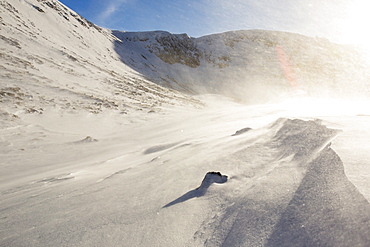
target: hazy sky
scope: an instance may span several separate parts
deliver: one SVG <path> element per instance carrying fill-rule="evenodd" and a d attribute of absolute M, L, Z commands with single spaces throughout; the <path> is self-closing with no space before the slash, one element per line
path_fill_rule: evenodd
<path fill-rule="evenodd" d="M 98 26 L 125 31 L 140 31 L 165 30 L 174 33 L 185 33 L 195 37 L 232 30 L 251 29 L 262 29 L 294 32 L 312 36 L 326 37 L 332 41 L 343 43 L 370 43 L 368 31 L 370 4 L 365 0 L 244 0 L 112 0 L 59 0 Z"/>

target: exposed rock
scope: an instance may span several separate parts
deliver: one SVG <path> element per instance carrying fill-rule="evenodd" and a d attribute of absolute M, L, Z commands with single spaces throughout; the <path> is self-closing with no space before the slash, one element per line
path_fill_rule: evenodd
<path fill-rule="evenodd" d="M 252 129 L 250 127 L 246 127 L 246 128 L 241 129 L 235 132 L 232 136 L 235 136 L 243 134 L 248 131 Z"/>
<path fill-rule="evenodd" d="M 223 183 L 227 182 L 228 178 L 228 176 L 227 175 L 223 175 L 219 172 L 214 172 L 214 171 L 212 172 L 208 172 L 205 176 L 201 184 L 196 190 L 204 190 L 208 189 L 209 186 L 214 183 Z"/>
<path fill-rule="evenodd" d="M 161 46 L 155 54 L 165 62 L 171 64 L 178 63 L 186 65 L 190 67 L 195 68 L 200 65 L 199 55 L 199 51 L 196 47 L 193 41 L 190 37 L 185 34 L 176 35 L 168 33 L 162 33 L 164 34 L 156 38 L 156 40 Z"/>

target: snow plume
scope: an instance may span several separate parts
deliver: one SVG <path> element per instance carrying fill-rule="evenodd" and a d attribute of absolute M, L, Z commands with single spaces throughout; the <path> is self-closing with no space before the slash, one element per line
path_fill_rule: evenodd
<path fill-rule="evenodd" d="M 358 91 L 355 77 L 366 76 L 367 68 L 359 66 L 356 54 L 322 40 L 284 33 L 260 31 L 232 32 L 193 39 L 184 34 L 176 35 L 164 32 L 128 33 L 113 32 L 96 26 L 54 1 L 13 1 L 0 1 L 0 10 L 3 24 L 0 31 L 0 81 L 0 246 L 306 246 L 367 246 L 370 241 L 370 171 L 369 167 L 370 125 L 368 100 L 353 106 L 342 100 L 338 102 L 294 98 L 281 103 L 246 106 L 227 99 L 222 88 L 228 88 L 228 95 L 244 96 L 250 102 L 261 100 L 262 96 L 290 89 L 274 47 L 281 45 L 302 86 L 308 89 L 341 88 L 346 84 Z M 149 79 L 156 79 L 156 83 L 185 91 L 219 93 L 215 95 L 189 96 L 154 84 Z M 125 3 L 109 1 L 106 18 L 113 16 Z"/>
<path fill-rule="evenodd" d="M 99 23 L 101 23 L 101 25 L 105 26 L 106 22 L 114 16 L 120 8 L 130 0 L 110 0 L 106 5 L 106 7 L 102 12 L 97 19 L 98 19 Z"/>
<path fill-rule="evenodd" d="M 361 53 L 346 46 L 333 44 L 324 39 L 308 37 L 292 33 L 255 30 L 234 31 L 195 38 L 191 38 L 184 34 L 173 34 L 163 31 L 135 33 L 114 31 L 113 33 L 121 42 L 115 42 L 115 50 L 125 64 L 161 85 L 164 85 L 183 92 L 199 94 L 206 93 L 212 93 L 221 94 L 251 104 L 268 102 L 291 94 L 296 95 L 304 92 L 310 96 L 338 96 L 348 97 L 352 95 L 367 94 L 369 77 L 367 65 L 363 61 Z"/>

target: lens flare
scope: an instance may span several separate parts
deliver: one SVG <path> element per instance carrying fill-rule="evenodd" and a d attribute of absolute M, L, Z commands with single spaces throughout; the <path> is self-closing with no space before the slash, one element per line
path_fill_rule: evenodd
<path fill-rule="evenodd" d="M 279 60 L 279 61 L 286 77 L 290 85 L 294 90 L 298 90 L 298 84 L 296 79 L 295 74 L 293 70 L 291 65 L 290 65 L 288 57 L 282 46 L 278 45 L 276 46 L 276 50 Z"/>

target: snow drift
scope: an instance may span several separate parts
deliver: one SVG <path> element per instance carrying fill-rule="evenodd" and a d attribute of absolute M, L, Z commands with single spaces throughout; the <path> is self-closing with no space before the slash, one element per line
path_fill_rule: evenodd
<path fill-rule="evenodd" d="M 281 118 L 269 124 L 262 124 L 264 119 L 243 135 L 231 136 L 235 129 L 215 120 L 215 114 L 205 115 L 202 110 L 198 116 L 193 116 L 191 121 L 185 115 L 180 125 L 167 118 L 158 122 L 152 121 L 139 128 L 135 126 L 126 130 L 129 134 L 116 134 L 114 139 L 106 138 L 97 142 L 85 142 L 68 150 L 69 142 L 51 146 L 35 148 L 34 152 L 61 153 L 80 154 L 70 161 L 66 158 L 58 161 L 62 165 L 52 169 L 49 164 L 46 170 L 28 171 L 37 168 L 35 162 L 48 163 L 44 157 L 28 157 L 30 167 L 18 172 L 20 177 L 14 177 L 11 183 L 2 177 L 2 234 L 1 243 L 6 246 L 44 246 L 53 245 L 86 246 L 96 245 L 153 246 L 296 246 L 347 245 L 367 246 L 369 238 L 370 204 L 345 175 L 342 161 L 329 145 L 340 132 L 323 125 L 320 120 L 306 120 Z M 169 138 L 180 141 L 154 152 L 141 152 L 164 142 Z M 217 174 L 211 174 L 199 189 L 195 189 L 202 181 L 204 175 L 208 170 L 220 171 L 228 176 L 227 181 Z M 201 123 L 207 123 L 205 128 L 193 129 Z M 245 122 L 253 123 L 248 116 Z M 18 157 L 25 157 L 30 150 Z M 236 115 L 227 115 L 216 120 Z M 239 113 L 246 112 L 244 107 Z M 218 127 L 224 131 L 215 131 Z M 243 115 L 237 114 L 238 119 Z"/>
<path fill-rule="evenodd" d="M 206 239 L 202 233 L 203 245 L 208 246 L 349 246 L 353 244 L 357 246 L 365 246 L 369 239 L 368 235 L 370 219 L 370 206 L 368 202 L 346 178 L 342 162 L 338 156 L 330 147 L 330 141 L 338 131 L 326 128 L 317 121 L 305 121 L 297 119 L 280 119 L 270 126 L 268 133 L 271 137 L 258 144 L 240 151 L 232 156 L 245 157 L 245 153 L 251 154 L 251 148 L 253 152 L 263 151 L 260 158 L 250 158 L 249 163 L 260 163 L 253 171 L 246 163 L 245 171 L 237 175 L 238 180 L 245 176 L 249 185 L 241 185 L 242 191 L 236 200 L 229 200 L 233 203 L 223 205 L 216 218 L 212 218 L 214 228 L 208 234 Z M 263 156 L 263 164 L 260 162 Z M 207 226 L 209 232 L 210 225 Z"/>
<path fill-rule="evenodd" d="M 239 31 L 196 38 L 159 31 L 135 33 L 113 31 L 98 27 L 55 0 L 0 1 L 0 76 L 1 80 L 0 91 L 0 246 L 368 246 L 370 233 L 370 175 L 368 161 L 370 115 L 366 101 L 357 104 L 347 101 L 301 98 L 308 95 L 368 94 L 368 69 L 359 52 L 351 48 L 333 44 L 323 39 L 280 32 L 260 31 Z M 254 103 L 278 98 L 282 95 L 295 95 L 293 99 L 261 105 L 242 105 L 233 100 Z"/>

